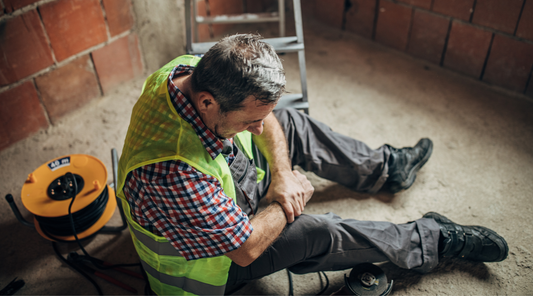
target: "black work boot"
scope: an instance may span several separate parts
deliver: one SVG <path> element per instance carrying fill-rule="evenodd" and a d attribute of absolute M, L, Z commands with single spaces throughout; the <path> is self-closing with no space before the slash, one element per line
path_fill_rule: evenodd
<path fill-rule="evenodd" d="M 383 186 L 383 189 L 390 191 L 392 194 L 408 188 L 413 184 L 416 178 L 416 174 L 420 169 L 428 160 L 431 155 L 433 147 L 431 139 L 423 138 L 413 147 L 406 147 L 399 149 L 386 144 L 389 148 L 391 153 L 388 163 L 389 167 L 388 173 L 389 177 Z"/>
<path fill-rule="evenodd" d="M 427 218 L 432 218 L 440 225 L 441 235 L 439 242 L 439 253 L 441 257 L 448 258 L 455 257 L 474 261 L 491 262 L 499 262 L 505 260 L 508 254 L 508 246 L 505 239 L 492 230 L 481 226 L 465 226 L 457 224 L 440 214 L 433 212 L 429 212 L 422 217 Z"/>

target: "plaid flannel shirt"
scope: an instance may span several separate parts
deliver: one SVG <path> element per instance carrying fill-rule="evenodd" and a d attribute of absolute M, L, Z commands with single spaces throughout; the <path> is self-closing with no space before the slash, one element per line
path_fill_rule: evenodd
<path fill-rule="evenodd" d="M 172 160 L 146 165 L 136 169 L 129 173 L 125 183 L 124 192 L 131 208 L 134 219 L 142 226 L 153 233 L 163 236 L 168 239 L 184 258 L 188 260 L 218 256 L 238 248 L 247 240 L 253 230 L 252 226 L 248 217 L 224 192 L 220 183 L 215 177 L 204 174 L 188 164 L 179 160 Z M 192 73 L 194 67 L 182 65 L 177 65 L 168 77 L 168 91 L 174 107 L 180 116 L 193 127 L 206 150 L 214 160 L 222 152 L 223 142 L 214 135 L 205 125 L 190 102 L 174 84 L 172 79 L 183 73 Z M 229 165 L 235 157 L 233 151 L 226 159 Z"/>

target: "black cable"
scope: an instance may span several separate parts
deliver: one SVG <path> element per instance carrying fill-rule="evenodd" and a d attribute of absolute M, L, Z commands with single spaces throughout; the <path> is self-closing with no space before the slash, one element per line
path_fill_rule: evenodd
<path fill-rule="evenodd" d="M 52 242 L 52 245 L 55 252 L 61 261 L 65 263 L 72 268 L 82 275 L 85 278 L 95 287 L 98 292 L 99 295 L 104 295 L 101 289 L 95 281 L 81 269 L 63 257 L 57 248 L 57 246 L 56 242 Z"/>
<path fill-rule="evenodd" d="M 93 265 L 100 269 L 108 269 L 127 266 L 140 266 L 140 263 L 128 264 L 104 265 L 101 263 L 102 261 L 89 255 L 83 246 L 77 234 L 79 230 L 76 225 L 74 218 L 75 214 L 72 214 L 72 207 L 78 192 L 78 184 L 72 173 L 68 172 L 65 176 L 72 179 L 74 189 L 72 192 L 72 199 L 69 205 L 67 218 L 68 218 L 71 233 L 74 237 L 77 244 L 85 255 L 86 259 L 90 260 Z M 108 200 L 108 196 L 107 185 L 102 194 L 91 205 L 91 209 L 101 213 L 85 216 L 86 217 L 78 215 L 77 219 L 82 219 L 82 227 L 86 227 L 84 223 L 88 223 L 94 221 L 87 229 L 95 223 L 100 217 L 102 215 Z M 56 242 L 52 242 L 54 250 L 61 261 L 62 261 L 71 267 L 92 283 L 100 295 L 104 295 L 98 284 L 88 275 L 84 271 L 74 264 L 73 264 L 62 256 L 57 248 Z M 53 237 L 54 240 L 63 241 Z M 97 216 L 99 217 L 95 220 L 93 219 Z M 88 209 L 86 207 L 82 210 Z M 43 232 L 46 231 L 42 228 Z"/>
<path fill-rule="evenodd" d="M 328 289 L 329 285 L 329 280 L 327 276 L 324 271 L 322 271 L 318 273 L 320 278 L 320 274 L 321 272 L 323 276 L 324 276 L 326 280 L 326 284 L 324 288 L 318 293 L 317 294 L 317 295 L 321 295 Z"/>
<path fill-rule="evenodd" d="M 287 271 L 289 283 L 289 296 L 294 296 L 293 283 L 292 273 L 291 273 L 289 269 L 286 269 Z M 329 280 L 325 272 L 321 271 L 316 273 L 319 275 L 319 278 L 321 273 L 322 273 L 326 280 L 326 284 L 324 288 L 319 292 L 315 295 L 321 295 L 328 289 L 329 285 Z"/>
<path fill-rule="evenodd" d="M 288 277 L 289 283 L 289 294 L 287 295 L 292 296 L 294 295 L 293 287 L 293 283 L 292 274 L 288 268 L 287 270 Z"/>
<path fill-rule="evenodd" d="M 35 215 L 36 220 L 38 221 L 41 228 L 46 234 L 50 234 L 53 236 L 66 236 L 73 235 L 71 224 L 72 222 L 77 232 L 75 233 L 81 233 L 91 227 L 100 219 L 104 212 L 109 198 L 107 185 L 101 194 L 90 204 L 86 207 L 72 214 L 71 213 L 72 201 L 69 207 L 69 212 L 67 216 L 53 217 L 44 217 Z M 72 178 L 74 187 L 77 187 L 77 183 L 74 177 Z M 75 196 L 73 198 L 74 201 Z"/>
<path fill-rule="evenodd" d="M 72 207 L 78 192 L 78 184 L 76 178 L 72 173 L 69 172 L 64 175 L 69 179 L 72 180 L 73 190 L 71 191 L 72 199 L 69 205 L 67 216 L 49 218 L 45 217 L 35 216 L 44 234 L 56 241 L 63 242 L 71 242 L 59 239 L 53 235 L 66 236 L 73 235 L 76 242 L 84 254 L 94 265 L 100 269 L 109 269 L 119 267 L 126 267 L 139 266 L 140 263 L 105 265 L 101 264 L 99 259 L 90 256 L 81 243 L 77 235 L 94 225 L 100 218 L 105 210 L 109 197 L 107 185 L 101 194 L 91 204 L 77 212 L 72 213 Z"/>
<path fill-rule="evenodd" d="M 77 243 L 82 251 L 85 255 L 91 262 L 93 264 L 100 269 L 109 269 L 118 267 L 133 266 L 139 266 L 141 263 L 125 264 L 105 265 L 101 264 L 101 260 L 95 258 L 89 255 L 82 245 L 79 238 L 78 238 L 73 216 L 71 210 L 73 204 L 76 197 L 77 187 L 77 181 L 73 177 L 74 192 L 71 203 L 70 203 L 68 211 L 68 216 L 70 221 L 71 229 Z M 107 186 L 105 190 L 107 197 Z M 70 172 L 66 174 L 71 174 Z M 104 207 L 105 210 L 105 204 Z"/>

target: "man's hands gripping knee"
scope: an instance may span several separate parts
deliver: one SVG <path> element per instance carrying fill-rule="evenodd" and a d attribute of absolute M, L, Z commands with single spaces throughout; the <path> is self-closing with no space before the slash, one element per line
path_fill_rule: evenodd
<path fill-rule="evenodd" d="M 270 113 L 264 120 L 264 126 L 263 133 L 259 136 L 254 134 L 253 139 L 260 151 L 268 161 L 272 178 L 265 199 L 271 203 L 267 208 L 256 215 L 251 221 L 254 230 L 241 247 L 225 254 L 242 268 L 252 263 L 273 243 L 283 230 L 287 223 L 292 223 L 303 211 L 315 190 L 307 178 L 298 171 L 293 171 L 289 155 L 287 143 L 282 129 L 274 115 Z"/>
<path fill-rule="evenodd" d="M 256 260 L 275 240 L 280 234 L 286 225 L 287 222 L 292 223 L 303 211 L 306 204 L 310 199 L 314 191 L 313 187 L 306 176 L 297 171 L 284 170 L 272 174 L 272 180 L 266 196 L 270 204 L 267 208 L 256 215 L 251 221 L 254 229 L 249 238 L 237 249 L 225 254 L 238 265 L 242 267 L 247 266 Z"/>
<path fill-rule="evenodd" d="M 271 184 L 265 197 L 269 202 L 278 202 L 282 207 L 285 213 L 288 223 L 292 223 L 296 217 L 301 215 L 307 203 L 311 198 L 314 192 L 314 188 L 306 176 L 295 170 L 288 172 L 273 175 Z"/>
<path fill-rule="evenodd" d="M 307 202 L 311 197 L 314 191 L 313 187 L 307 178 L 299 172 L 292 169 L 292 165 L 289 156 L 288 146 L 285 137 L 284 133 L 278 121 L 271 112 L 264 120 L 264 127 L 262 135 L 253 135 L 253 140 L 259 148 L 261 152 L 267 160 L 269 164 L 272 177 L 269 189 L 265 197 L 270 203 L 275 202 L 280 204 L 285 214 L 288 223 L 292 223 L 295 217 L 301 215 Z"/>

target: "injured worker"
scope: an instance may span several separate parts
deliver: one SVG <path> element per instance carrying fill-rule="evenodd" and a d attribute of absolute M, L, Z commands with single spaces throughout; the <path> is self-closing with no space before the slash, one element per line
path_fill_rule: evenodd
<path fill-rule="evenodd" d="M 369 148 L 365 143 L 332 131 L 328 126 L 295 109 L 274 109 L 285 89 L 284 69 L 274 49 L 257 35 L 240 34 L 223 38 L 201 58 L 189 55 L 179 56 L 148 77 L 134 109 L 120 160 L 118 193 L 123 203 L 135 246 L 149 280 L 151 290 L 160 296 L 189 293 L 200 295 L 223 294 L 242 284 L 286 268 L 297 274 L 321 271 L 345 270 L 363 262 L 391 262 L 399 267 L 428 273 L 441 261 L 452 257 L 485 262 L 498 262 L 507 258 L 508 246 L 503 237 L 485 227 L 460 225 L 435 212 L 429 212 L 417 220 L 402 224 L 344 219 L 332 213 L 313 215 L 303 213 L 307 203 L 312 198 L 314 189 L 307 177 L 293 168 L 298 166 L 321 177 L 341 184 L 357 192 L 372 193 L 383 191 L 395 193 L 409 188 L 415 180 L 417 173 L 431 156 L 433 143 L 425 137 L 412 147 L 396 148 L 386 144 L 376 149 Z M 266 208 L 258 212 L 259 200 L 265 200 Z"/>

